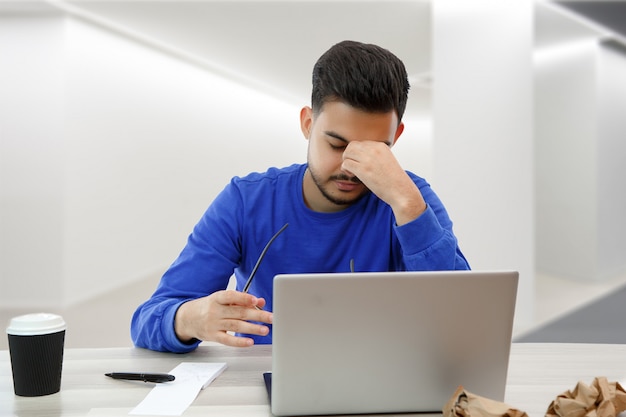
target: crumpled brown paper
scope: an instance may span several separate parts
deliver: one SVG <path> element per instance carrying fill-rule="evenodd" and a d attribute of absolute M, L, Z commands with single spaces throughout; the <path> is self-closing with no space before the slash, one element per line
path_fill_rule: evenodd
<path fill-rule="evenodd" d="M 444 407 L 443 412 L 443 417 L 499 417 L 503 416 L 510 417 L 528 417 L 525 412 L 515 409 L 504 403 L 493 400 L 473 394 L 467 391 L 460 385 L 456 391 Z"/>
<path fill-rule="evenodd" d="M 550 405 L 546 413 L 546 417 L 614 417 L 618 414 L 626 410 L 626 393 L 618 382 L 613 382 L 609 383 L 606 377 L 595 377 L 591 385 L 587 385 L 579 381 L 574 390 L 569 390 L 559 395 Z"/>
<path fill-rule="evenodd" d="M 573 391 L 569 390 L 557 396 L 548 407 L 545 417 L 615 417 L 620 413 L 626 410 L 626 392 L 618 382 L 609 383 L 606 377 L 595 377 L 591 386 L 579 381 Z M 470 393 L 460 386 L 443 408 L 443 417 L 528 417 L 527 413 L 511 407 L 509 405 Z"/>

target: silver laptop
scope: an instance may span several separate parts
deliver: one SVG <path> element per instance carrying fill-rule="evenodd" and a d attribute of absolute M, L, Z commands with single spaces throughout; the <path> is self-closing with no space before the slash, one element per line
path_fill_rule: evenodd
<path fill-rule="evenodd" d="M 470 392 L 503 402 L 507 373 L 518 279 L 518 273 L 513 271 L 446 271 L 442 272 L 407 272 L 277 275 L 274 280 L 274 304 L 272 372 L 266 375 L 272 412 L 275 416 L 417 412 L 439 412 L 460 384 Z"/>

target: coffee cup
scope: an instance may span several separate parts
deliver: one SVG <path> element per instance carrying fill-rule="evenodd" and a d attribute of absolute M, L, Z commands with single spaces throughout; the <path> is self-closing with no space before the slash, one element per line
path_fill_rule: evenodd
<path fill-rule="evenodd" d="M 32 397 L 52 394 L 60 391 L 66 323 L 61 316 L 48 313 L 34 313 L 11 318 L 7 331 L 15 395 Z"/>

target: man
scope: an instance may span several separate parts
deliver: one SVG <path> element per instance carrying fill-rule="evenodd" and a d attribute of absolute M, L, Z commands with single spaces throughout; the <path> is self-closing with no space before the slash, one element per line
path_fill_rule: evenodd
<path fill-rule="evenodd" d="M 378 46 L 346 41 L 334 46 L 321 56 L 313 70 L 312 105 L 300 111 L 301 130 L 308 141 L 307 163 L 234 178 L 216 198 L 195 227 L 183 251 L 165 274 L 153 296 L 138 308 L 132 319 L 131 332 L 135 345 L 161 351 L 186 352 L 195 349 L 201 341 L 215 341 L 223 344 L 243 347 L 258 343 L 271 343 L 272 279 L 278 273 L 345 272 L 353 266 L 356 271 L 446 270 L 469 268 L 452 231 L 452 224 L 443 205 L 425 180 L 403 169 L 390 151 L 404 130 L 402 120 L 408 96 L 409 85 L 404 64 L 395 55 Z M 247 293 L 242 291 L 265 245 L 286 224 L 290 225 L 273 241 L 259 267 Z M 233 271 L 236 277 L 236 291 L 225 290 Z"/>

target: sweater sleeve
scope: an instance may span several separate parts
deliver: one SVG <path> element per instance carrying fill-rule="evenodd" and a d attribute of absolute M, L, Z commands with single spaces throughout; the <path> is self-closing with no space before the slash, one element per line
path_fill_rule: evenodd
<path fill-rule="evenodd" d="M 131 334 L 133 341 L 136 346 L 158 351 L 181 353 L 189 352 L 195 349 L 200 344 L 200 340 L 195 340 L 189 343 L 184 343 L 177 338 L 174 329 L 174 318 L 177 310 L 184 301 L 180 301 L 173 299 L 152 297 L 137 309 L 133 316 L 131 323 Z"/>
<path fill-rule="evenodd" d="M 145 302 L 138 307 L 131 320 L 131 338 L 136 346 L 158 351 L 184 353 L 195 349 L 200 341 L 185 343 L 179 340 L 174 329 L 174 321 L 177 310 L 186 301 L 204 297 L 214 292 L 225 289 L 241 256 L 240 249 L 239 221 L 240 215 L 240 196 L 237 187 L 231 184 L 224 189 L 213 202 L 196 225 L 180 255 L 164 274 L 154 294 Z"/>
<path fill-rule="evenodd" d="M 452 229 L 452 223 L 444 206 L 429 184 L 422 180 L 420 182 L 416 182 L 427 204 L 427 210 L 416 219 L 404 225 L 395 227 L 396 235 L 402 249 L 404 261 L 407 270 L 466 270 L 471 268 L 462 253 Z"/>

